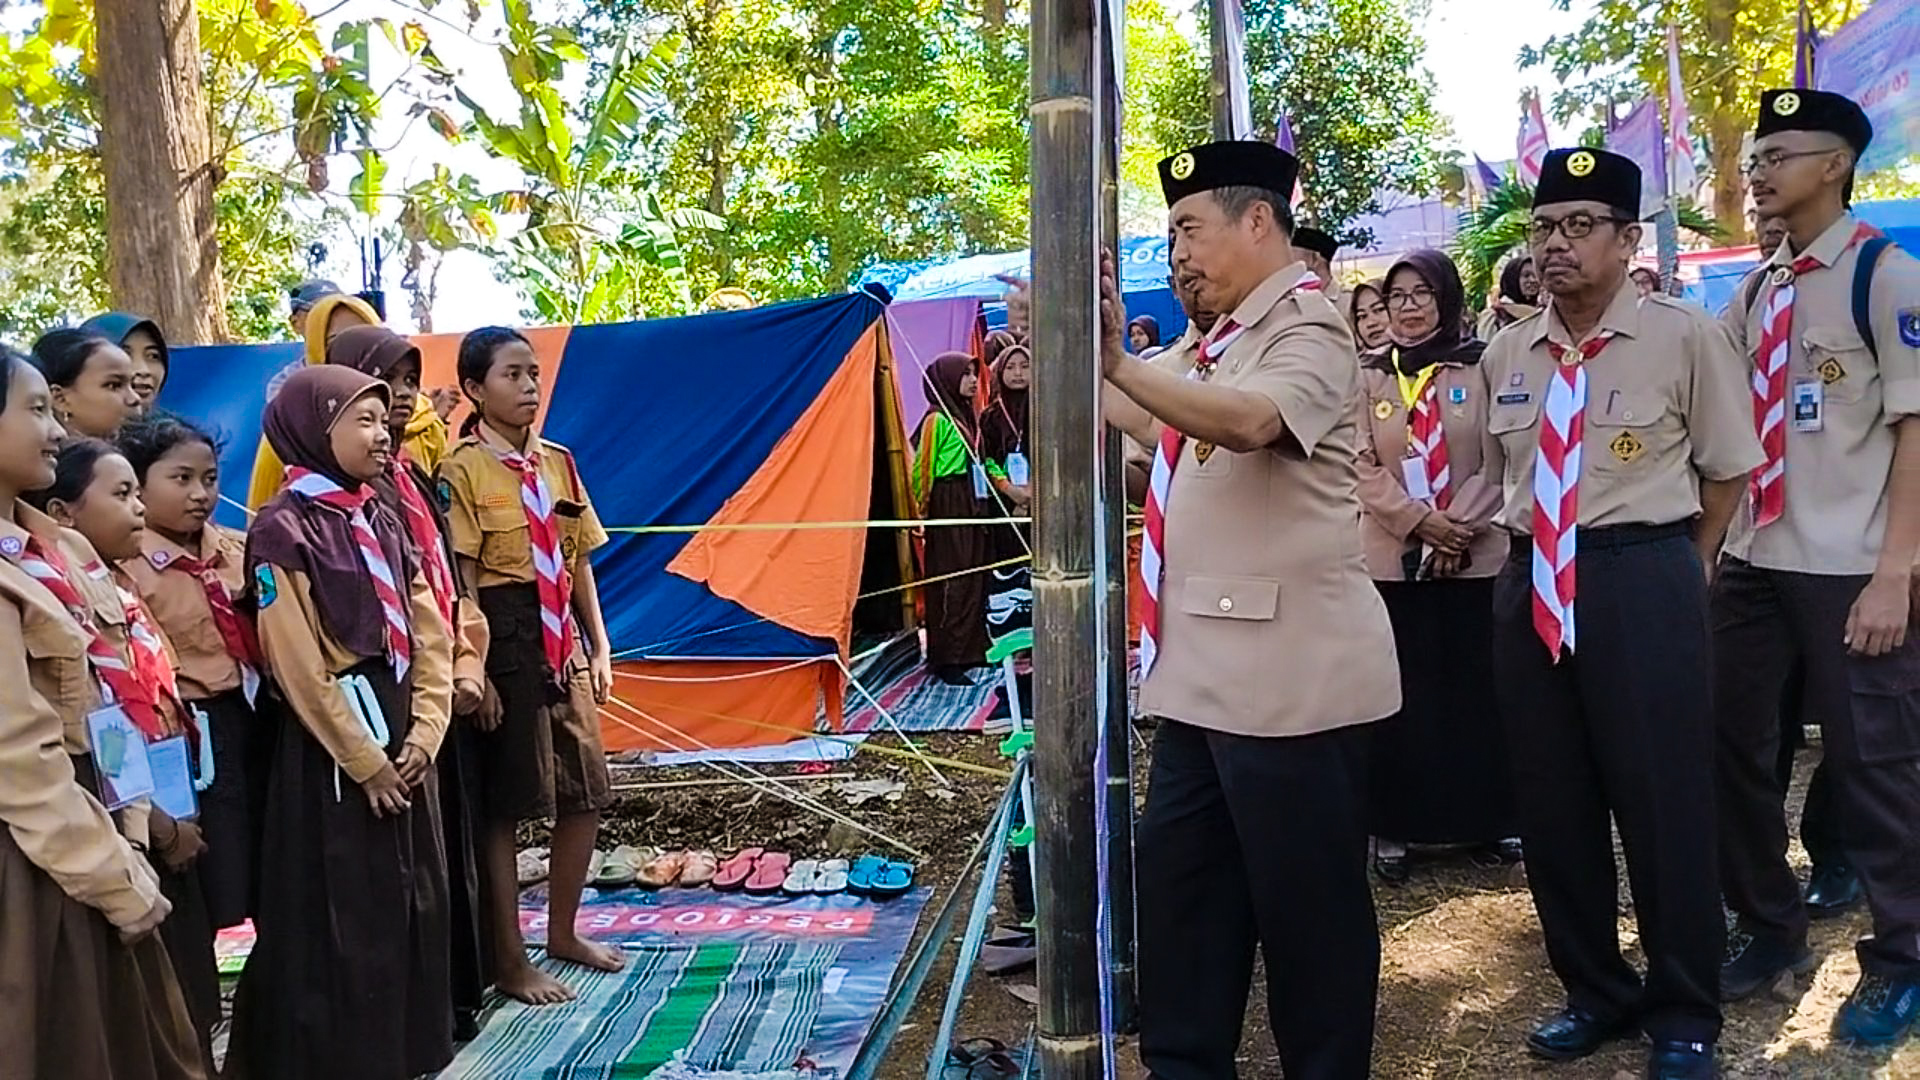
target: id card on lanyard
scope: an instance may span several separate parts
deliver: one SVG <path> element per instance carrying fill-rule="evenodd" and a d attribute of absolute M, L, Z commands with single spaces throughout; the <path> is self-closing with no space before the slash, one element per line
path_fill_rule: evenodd
<path fill-rule="evenodd" d="M 103 806 L 111 812 L 154 794 L 156 786 L 146 740 L 121 706 L 112 703 L 90 713 L 85 720 Z"/>
<path fill-rule="evenodd" d="M 1024 487 L 1028 486 L 1030 478 L 1029 462 L 1023 452 L 1015 451 L 1008 455 L 1006 463 L 1006 471 L 1009 483 L 1017 487 Z"/>

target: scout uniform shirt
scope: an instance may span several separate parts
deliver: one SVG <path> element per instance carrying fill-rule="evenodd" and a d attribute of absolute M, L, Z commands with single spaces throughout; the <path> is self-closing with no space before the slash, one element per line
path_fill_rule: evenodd
<path fill-rule="evenodd" d="M 1381 362 L 1363 365 L 1361 371 L 1359 475 L 1358 494 L 1365 510 L 1360 528 L 1370 574 L 1380 581 L 1406 581 L 1403 555 L 1416 540 L 1412 532 L 1429 514 L 1439 512 L 1431 500 L 1415 500 L 1409 493 L 1406 462 L 1419 463 L 1409 450 L 1409 409 L 1399 373 L 1383 366 L 1395 362 L 1391 351 Z M 1453 495 L 1446 516 L 1476 531 L 1468 549 L 1468 562 L 1457 578 L 1489 577 L 1497 573 L 1507 556 L 1508 535 L 1490 525 L 1503 506 L 1499 447 L 1487 430 L 1488 398 L 1478 366 L 1441 362 L 1430 368 L 1440 404 Z"/>
<path fill-rule="evenodd" d="M 160 893 L 158 879 L 145 860 L 129 845 L 96 795 L 80 786 L 70 757 L 90 754 L 85 717 L 102 705 L 100 688 L 85 654 L 90 638 L 57 599 L 17 564 L 29 536 L 59 550 L 71 564 L 78 566 L 94 556 L 91 547 L 71 548 L 53 521 L 22 503 L 16 504 L 14 521 L 0 522 L 0 663 L 0 766 L 0 817 L 22 851 L 72 898 L 99 910 L 115 925 L 128 926 L 148 914 Z"/>
<path fill-rule="evenodd" d="M 1253 736 L 1304 735 L 1378 719 L 1400 709 L 1400 683 L 1394 644 L 1385 607 L 1367 575 L 1360 545 L 1356 468 L 1357 433 L 1351 410 L 1360 379 L 1351 334 L 1335 308 L 1316 291 L 1290 291 L 1306 271 L 1297 263 L 1273 275 L 1248 296 L 1231 317 L 1245 329 L 1219 360 L 1208 382 L 1261 395 L 1273 402 L 1284 424 L 1285 436 L 1272 446 L 1241 454 L 1187 438 L 1174 471 L 1166 509 L 1158 658 L 1139 694 L 1141 711 L 1200 727 Z"/>
<path fill-rule="evenodd" d="M 184 700 L 202 701 L 242 687 L 240 663 L 232 657 L 215 621 L 199 576 L 173 567 L 183 556 L 207 561 L 226 585 L 230 595 L 237 598 L 245 592 L 245 534 L 208 523 L 203 529 L 198 550 L 185 549 L 148 528 L 142 533 L 142 558 L 127 560 L 123 567 L 176 651 L 178 688 Z"/>
<path fill-rule="evenodd" d="M 446 503 L 450 543 L 455 554 L 478 562 L 477 587 L 537 583 L 519 475 L 499 460 L 495 453 L 510 451 L 504 441 L 483 423 L 457 445 L 440 466 L 441 499 Z M 571 452 L 556 443 L 538 440 L 539 468 L 554 503 L 563 563 L 570 569 L 581 555 L 593 552 L 609 541 L 581 481 Z"/>
<path fill-rule="evenodd" d="M 1858 334 L 1852 312 L 1852 284 L 1861 246 L 1853 242 L 1858 221 L 1845 214 L 1803 252 L 1827 268 L 1798 275 L 1789 344 L 1784 514 L 1764 529 L 1754 529 L 1751 499 L 1744 501 L 1729 530 L 1726 553 L 1762 568 L 1815 574 L 1866 575 L 1873 573 L 1884 541 L 1891 469 L 1896 440 L 1893 424 L 1920 412 L 1920 262 L 1897 248 L 1885 251 L 1872 284 L 1869 312 L 1879 361 Z M 1748 373 L 1752 372 L 1768 301 L 1776 286 L 1764 278 L 1749 311 L 1743 307 L 1744 289 L 1724 316 Z M 1799 256 L 1783 242 L 1761 272 L 1792 264 Z M 1796 421 L 1798 397 L 1816 397 L 1812 420 Z"/>
<path fill-rule="evenodd" d="M 1641 301 L 1631 279 L 1624 281 L 1591 337 L 1610 331 L 1616 336 L 1586 363 L 1588 393 L 1582 437 L 1577 524 L 1584 529 L 1629 524 L 1661 525 L 1688 520 L 1700 514 L 1699 481 L 1743 478 L 1764 459 L 1754 430 L 1748 378 L 1723 331 L 1702 310 L 1658 294 Z M 1550 340 L 1577 356 L 1576 344 L 1550 306 L 1499 333 L 1483 355 L 1481 369 L 1492 401 L 1488 424 L 1504 458 L 1505 505 L 1499 523 L 1513 534 L 1532 535 L 1534 471 L 1545 395 L 1557 364 L 1547 347 Z"/>

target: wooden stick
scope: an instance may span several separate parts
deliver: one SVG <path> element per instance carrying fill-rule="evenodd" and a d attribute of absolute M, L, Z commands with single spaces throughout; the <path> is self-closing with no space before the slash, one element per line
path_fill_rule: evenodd
<path fill-rule="evenodd" d="M 752 777 L 726 777 L 668 781 L 613 784 L 612 791 L 625 792 L 696 787 L 737 785 L 757 786 L 772 782 L 772 778 Z M 857 778 L 857 774 L 850 772 L 840 772 L 825 774 L 798 774 L 778 777 L 778 782 L 808 782 Z"/>

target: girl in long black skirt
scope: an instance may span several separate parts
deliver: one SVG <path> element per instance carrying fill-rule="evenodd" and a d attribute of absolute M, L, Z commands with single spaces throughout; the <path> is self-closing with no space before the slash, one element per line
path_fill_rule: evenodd
<path fill-rule="evenodd" d="M 447 726 L 451 693 L 452 642 L 433 595 L 403 542 L 402 527 L 367 484 L 387 473 L 391 452 L 387 385 L 348 368 L 324 366 L 294 372 L 267 408 L 264 434 L 288 469 L 286 488 L 263 507 L 249 532 L 247 558 L 269 683 L 266 708 L 284 710 L 268 783 L 257 945 L 239 985 L 229 1076 L 262 1080 L 401 1080 L 440 1070 L 452 1060 L 447 877 L 434 761 Z"/>
<path fill-rule="evenodd" d="M 977 518 L 986 478 L 978 459 L 978 429 L 973 402 L 977 384 L 974 357 L 955 352 L 939 355 L 924 374 L 929 411 L 919 431 L 912 478 L 913 494 L 922 519 Z M 926 529 L 922 570 L 929 584 L 924 587 L 927 664 L 936 678 L 953 685 L 968 685 L 968 670 L 983 665 L 988 644 L 986 612 L 988 536 L 983 528 L 971 525 L 944 525 Z"/>

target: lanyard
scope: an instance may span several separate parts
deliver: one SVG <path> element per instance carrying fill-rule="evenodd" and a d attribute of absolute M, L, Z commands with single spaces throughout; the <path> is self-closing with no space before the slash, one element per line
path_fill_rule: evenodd
<path fill-rule="evenodd" d="M 1421 370 L 1418 375 L 1410 379 L 1399 370 L 1397 349 L 1393 356 L 1394 373 L 1399 386 L 1404 406 L 1410 411 L 1420 399 L 1439 366 L 1438 364 L 1433 364 Z"/>

